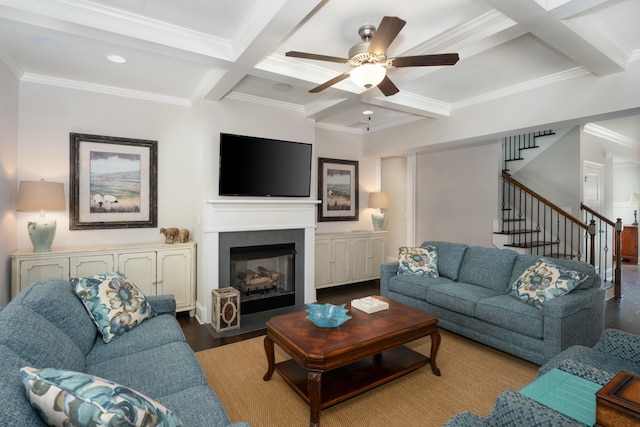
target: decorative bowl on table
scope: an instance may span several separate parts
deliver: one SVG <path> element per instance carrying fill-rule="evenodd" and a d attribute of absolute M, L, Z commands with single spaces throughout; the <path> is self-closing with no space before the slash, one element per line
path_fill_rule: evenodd
<path fill-rule="evenodd" d="M 308 319 L 312 321 L 316 326 L 326 328 L 333 328 L 339 326 L 351 318 L 351 316 L 347 315 L 348 309 L 344 308 L 346 304 L 339 305 L 310 303 L 311 304 L 307 304 Z"/>

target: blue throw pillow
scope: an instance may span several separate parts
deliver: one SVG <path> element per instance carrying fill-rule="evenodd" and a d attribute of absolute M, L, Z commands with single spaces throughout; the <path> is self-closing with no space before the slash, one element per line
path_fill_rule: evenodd
<path fill-rule="evenodd" d="M 80 299 L 92 318 L 102 336 L 104 342 L 107 343 L 129 331 L 153 315 L 151 308 L 144 294 L 136 287 L 134 283 L 118 272 L 111 272 L 82 278 L 74 278 L 70 279 L 73 291 Z"/>
<path fill-rule="evenodd" d="M 536 307 L 542 309 L 544 304 L 547 300 L 567 294 L 576 288 L 582 283 L 587 280 L 589 276 L 578 272 L 560 267 L 549 260 L 541 259 L 539 261 L 525 270 L 512 286 L 509 293 L 523 301 Z"/>
<path fill-rule="evenodd" d="M 435 246 L 428 246 L 424 247 L 399 247 L 399 256 L 398 275 L 414 275 L 432 277 L 438 277 L 438 254 Z"/>
<path fill-rule="evenodd" d="M 104 379 L 83 373 L 48 368 L 40 369 L 25 367 L 20 370 L 21 379 L 25 389 L 28 400 L 47 425 L 58 426 L 141 426 L 175 427 L 184 425 L 170 410 L 146 396 L 129 388 Z"/>

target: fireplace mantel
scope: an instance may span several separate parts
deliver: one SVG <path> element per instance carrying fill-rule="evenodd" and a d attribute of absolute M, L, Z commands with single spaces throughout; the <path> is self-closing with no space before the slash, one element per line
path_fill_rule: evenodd
<path fill-rule="evenodd" d="M 316 227 L 315 220 L 318 201 L 309 199 L 256 199 L 227 198 L 204 201 L 203 224 L 202 279 L 198 286 L 196 316 L 201 323 L 211 323 L 212 304 L 211 295 L 213 289 L 218 289 L 219 265 L 218 267 L 219 234 L 226 232 L 288 229 L 305 229 L 305 242 L 304 281 L 305 285 L 304 298 L 305 303 L 314 302 L 316 298 L 315 287 L 315 233 Z"/>

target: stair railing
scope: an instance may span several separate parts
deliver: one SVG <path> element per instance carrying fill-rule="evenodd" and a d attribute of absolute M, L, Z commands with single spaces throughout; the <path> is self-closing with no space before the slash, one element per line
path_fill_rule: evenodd
<path fill-rule="evenodd" d="M 572 258 L 588 262 L 595 266 L 595 244 L 596 224 L 595 219 L 587 225 L 550 201 L 511 177 L 508 172 L 503 170 L 502 230 L 498 233 L 512 235 L 512 243 L 505 245 L 510 247 L 519 248 L 538 255 L 560 258 Z M 581 236 L 586 236 L 584 242 Z"/>
<path fill-rule="evenodd" d="M 621 218 L 617 218 L 616 223 L 587 206 L 582 203 L 580 207 L 584 214 L 584 222 L 595 222 L 596 226 L 596 231 L 600 237 L 602 250 L 598 252 L 599 259 L 596 264 L 602 266 L 599 273 L 602 277 L 604 281 L 610 280 L 614 285 L 614 298 L 621 298 L 621 279 L 622 275 L 621 266 L 621 242 L 622 222 Z M 610 253 L 610 247 L 613 247 L 614 251 Z M 613 273 L 609 274 L 612 268 Z"/>
<path fill-rule="evenodd" d="M 523 160 L 522 151 L 530 149 L 538 148 L 537 139 L 539 137 L 547 136 L 556 134 L 551 130 L 544 130 L 546 131 L 533 132 L 518 135 L 508 136 L 503 139 L 503 170 L 509 171 L 508 164 L 513 161 Z"/>

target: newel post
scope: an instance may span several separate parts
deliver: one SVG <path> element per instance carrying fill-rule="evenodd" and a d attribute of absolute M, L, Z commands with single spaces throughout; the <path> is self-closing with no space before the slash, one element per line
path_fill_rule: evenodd
<path fill-rule="evenodd" d="M 622 297 L 621 290 L 621 278 L 622 274 L 621 265 L 621 235 L 623 227 L 621 218 L 617 218 L 615 226 L 615 258 L 616 264 L 615 268 L 614 289 L 614 298 L 618 299 Z"/>
<path fill-rule="evenodd" d="M 593 266 L 595 266 L 595 241 L 596 227 L 596 223 L 595 219 L 591 219 L 589 224 L 587 227 L 587 232 L 589 233 L 590 237 L 589 263 Z"/>

